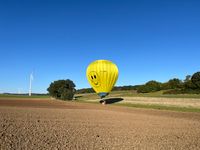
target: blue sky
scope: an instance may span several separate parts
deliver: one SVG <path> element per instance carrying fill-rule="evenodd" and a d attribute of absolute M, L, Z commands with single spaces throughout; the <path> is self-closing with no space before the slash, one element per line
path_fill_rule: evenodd
<path fill-rule="evenodd" d="M 70 79 L 74 81 L 77 89 L 90 87 L 85 76 L 86 69 L 89 63 L 97 59 L 107 59 L 116 63 L 119 69 L 119 78 L 116 85 L 131 85 L 142 84 L 150 80 L 155 80 L 163 82 L 175 77 L 184 79 L 186 75 L 191 74 L 200 70 L 200 1 L 189 0 L 169 0 L 165 1 L 145 0 L 136 1 L 132 0 L 94 0 L 90 1 L 64 0 L 45 0 L 32 0 L 22 1 L 0 0 L 0 52 L 1 56 L 0 61 L 1 68 L 0 73 L 0 93 L 5 92 L 16 92 L 19 90 L 22 92 L 28 92 L 29 82 L 29 74 L 34 71 L 33 92 L 45 93 L 50 83 L 55 80 L 62 79 Z"/>

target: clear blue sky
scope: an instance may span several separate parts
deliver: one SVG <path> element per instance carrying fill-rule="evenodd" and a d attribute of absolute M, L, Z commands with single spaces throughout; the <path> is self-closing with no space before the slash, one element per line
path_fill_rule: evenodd
<path fill-rule="evenodd" d="M 65 0 L 29 0 L 25 1 L 17 0 L 0 0 L 0 63 L 1 67 L 0 72 L 0 92 L 17 92 L 19 88 L 23 92 L 28 92 L 30 72 L 34 71 L 33 92 L 45 92 L 51 82 L 60 79 L 70 79 L 74 81 L 77 89 L 89 87 L 85 74 L 86 69 L 89 63 L 97 59 L 107 59 L 115 62 L 118 66 L 120 74 L 116 85 L 130 85 L 141 84 L 151 80 L 155 80 L 163 82 L 171 78 L 177 77 L 183 79 L 188 75 L 200 70 L 200 0 L 168 0 L 164 1 L 158 0 L 142 0 L 138 1 L 130 0 L 93 0 L 89 1 Z"/>

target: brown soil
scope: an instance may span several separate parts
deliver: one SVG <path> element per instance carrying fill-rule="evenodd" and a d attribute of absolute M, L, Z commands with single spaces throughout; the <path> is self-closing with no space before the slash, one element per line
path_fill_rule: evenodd
<path fill-rule="evenodd" d="M 10 100 L 6 99 L 0 99 L 0 149 L 82 149 L 192 149 L 190 150 L 200 149 L 200 113 L 188 113 L 168 111 L 151 110 L 131 108 L 107 105 L 91 104 L 72 102 L 66 102 L 54 100 L 15 99 Z"/>

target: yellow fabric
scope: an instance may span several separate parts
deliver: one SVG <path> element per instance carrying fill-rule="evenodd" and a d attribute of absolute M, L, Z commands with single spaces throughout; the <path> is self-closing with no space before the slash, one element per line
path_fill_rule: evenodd
<path fill-rule="evenodd" d="M 97 94 L 98 93 L 109 93 L 112 89 L 116 82 L 118 78 L 118 69 L 116 65 L 110 61 L 106 60 L 97 60 L 93 62 L 88 66 L 86 73 L 87 78 L 90 84 Z"/>

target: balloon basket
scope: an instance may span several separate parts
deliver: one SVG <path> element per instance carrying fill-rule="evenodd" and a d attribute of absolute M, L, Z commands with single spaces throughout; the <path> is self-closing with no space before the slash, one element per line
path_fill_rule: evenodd
<path fill-rule="evenodd" d="M 106 100 L 105 99 L 101 99 L 100 102 L 102 105 L 106 105 Z"/>

